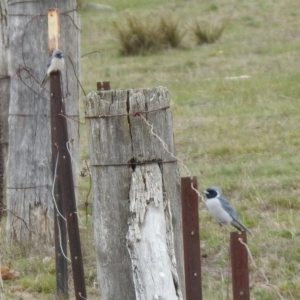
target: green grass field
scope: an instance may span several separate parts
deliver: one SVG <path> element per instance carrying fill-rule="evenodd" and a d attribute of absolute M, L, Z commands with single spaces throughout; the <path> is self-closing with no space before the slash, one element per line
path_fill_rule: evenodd
<path fill-rule="evenodd" d="M 165 86 L 170 90 L 177 156 L 186 164 L 192 175 L 197 176 L 200 192 L 210 185 L 219 185 L 236 208 L 242 220 L 254 235 L 247 238 L 255 262 L 264 272 L 274 287 L 268 286 L 262 274 L 250 264 L 251 299 L 266 300 L 280 299 L 275 287 L 284 299 L 300 299 L 300 154 L 300 62 L 299 58 L 300 38 L 299 20 L 300 16 L 300 2 L 295 0 L 185 1 L 115 0 L 93 1 L 113 6 L 114 11 L 102 11 L 84 7 L 79 11 L 82 17 L 81 54 L 100 51 L 82 58 L 81 79 L 86 93 L 95 90 L 97 81 L 111 81 L 111 89 L 128 88 L 140 88 L 152 86 Z M 138 56 L 121 56 L 114 22 L 121 22 L 128 13 L 140 18 L 171 17 L 179 21 L 181 30 L 186 32 L 179 48 L 162 50 L 153 54 Z M 203 292 L 205 300 L 232 299 L 231 291 L 229 249 L 229 236 L 227 230 L 221 228 L 208 214 L 205 205 L 201 202 L 199 219 L 201 228 L 201 252 L 207 257 L 202 259 Z M 197 45 L 191 30 L 196 21 L 215 22 L 222 19 L 229 20 L 221 38 L 213 44 Z M 97 289 L 94 285 L 96 273 L 94 255 L 89 251 L 93 228 L 89 227 L 81 232 L 85 243 L 89 238 L 89 245 L 84 245 L 84 250 L 89 299 L 99 299 Z M 86 129 L 82 126 L 81 160 L 88 160 Z M 53 299 L 54 292 L 46 286 L 36 299 Z M 35 268 L 36 277 L 54 273 L 38 263 Z M 31 265 L 29 260 L 18 256 L 14 268 Z M 20 280 L 20 284 L 28 286 L 30 291 L 41 291 L 29 282 L 25 283 Z M 86 192 L 89 183 L 83 182 L 81 194 Z M 188 176 L 182 167 L 180 176 Z M 7 299 L 28 299 L 14 298 L 12 293 Z"/>

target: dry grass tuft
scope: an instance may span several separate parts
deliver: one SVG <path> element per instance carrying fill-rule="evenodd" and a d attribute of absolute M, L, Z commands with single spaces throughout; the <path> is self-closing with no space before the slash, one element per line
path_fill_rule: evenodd
<path fill-rule="evenodd" d="M 204 44 L 211 44 L 216 42 L 221 36 L 227 24 L 227 21 L 217 22 L 214 23 L 202 22 L 201 23 L 197 21 L 192 29 L 192 31 L 195 37 L 197 42 L 199 45 Z"/>
<path fill-rule="evenodd" d="M 178 47 L 185 33 L 180 30 L 179 21 L 169 17 L 163 18 L 162 16 L 159 21 L 156 17 L 150 16 L 142 20 L 128 14 L 125 17 L 125 22 L 114 22 L 113 24 L 117 32 L 118 39 L 121 47 L 121 53 L 124 55 L 143 55 L 153 53 L 169 47 L 174 48 Z"/>
<path fill-rule="evenodd" d="M 120 43 L 121 47 L 121 53 L 124 55 L 143 55 L 155 52 L 161 48 L 160 37 L 160 33 L 158 32 L 150 18 L 146 19 L 144 22 L 135 17 L 131 15 L 125 15 L 125 23 L 123 22 L 118 23 L 116 22 L 112 23 L 117 31 L 118 39 Z"/>
<path fill-rule="evenodd" d="M 185 31 L 181 31 L 180 29 L 180 25 L 179 21 L 174 19 L 170 17 L 167 17 L 167 21 L 165 18 L 161 17 L 159 27 L 159 31 L 160 35 L 161 43 L 168 47 L 177 48 L 180 44 L 185 34 Z"/>

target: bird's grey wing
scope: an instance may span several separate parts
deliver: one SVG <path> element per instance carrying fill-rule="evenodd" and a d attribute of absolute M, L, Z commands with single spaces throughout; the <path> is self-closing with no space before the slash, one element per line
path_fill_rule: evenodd
<path fill-rule="evenodd" d="M 230 215 L 233 219 L 233 220 L 231 224 L 236 228 L 241 231 L 246 231 L 251 234 L 251 232 L 243 225 L 238 216 L 237 213 L 228 200 L 223 196 L 219 197 L 221 201 L 222 206 Z"/>
<path fill-rule="evenodd" d="M 220 198 L 219 199 L 224 210 L 225 210 L 229 213 L 231 217 L 239 221 L 239 217 L 238 217 L 237 213 L 230 203 L 229 200 L 222 195 L 218 197 Z"/>
<path fill-rule="evenodd" d="M 49 57 L 47 64 L 47 70 L 45 71 L 47 71 L 51 64 L 52 59 L 52 55 L 51 57 Z"/>
<path fill-rule="evenodd" d="M 40 86 L 40 88 L 43 88 L 48 80 L 49 80 L 49 77 L 48 72 L 47 74 L 49 68 L 51 64 L 52 59 L 52 55 L 51 58 L 50 56 L 47 63 L 47 67 L 45 76 Z"/>

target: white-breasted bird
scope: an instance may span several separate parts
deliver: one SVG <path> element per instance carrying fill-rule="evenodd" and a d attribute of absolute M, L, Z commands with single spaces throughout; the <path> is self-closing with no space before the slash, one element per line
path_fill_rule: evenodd
<path fill-rule="evenodd" d="M 252 233 L 243 225 L 238 216 L 237 213 L 227 198 L 223 194 L 221 188 L 214 186 L 209 186 L 204 192 L 207 199 L 206 204 L 208 209 L 210 213 L 217 221 L 221 225 L 227 225 L 231 224 L 236 228 L 241 231 L 246 231 Z"/>
<path fill-rule="evenodd" d="M 46 74 L 41 84 L 41 88 L 43 88 L 48 80 L 50 79 L 50 73 L 56 71 L 62 71 L 64 67 L 65 62 L 64 60 L 64 56 L 62 51 L 58 49 L 57 49 L 55 50 L 54 50 L 51 56 L 48 61 L 47 65 L 47 69 Z"/>

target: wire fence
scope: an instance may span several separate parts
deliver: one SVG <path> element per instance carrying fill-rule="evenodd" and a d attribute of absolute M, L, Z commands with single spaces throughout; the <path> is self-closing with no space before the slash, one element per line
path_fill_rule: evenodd
<path fill-rule="evenodd" d="M 25 14 L 9 14 L 8 16 L 31 17 L 24 28 L 22 38 L 22 59 L 23 63 L 12 75 L 6 74 L 0 74 L 0 80 L 6 80 L 12 77 L 16 77 L 34 94 L 40 98 L 49 101 L 38 88 L 40 85 L 40 80 L 35 76 L 33 66 L 29 65 L 26 61 L 24 53 L 24 45 L 28 32 L 29 25 L 38 17 L 46 17 L 48 14 L 39 14 L 35 15 Z M 91 174 L 88 162 L 84 161 L 84 167 L 80 168 L 70 150 L 70 144 L 74 140 L 70 136 L 70 140 L 66 142 L 67 149 L 77 172 L 81 178 L 89 178 L 89 186 L 86 194 L 83 198 L 77 202 L 77 209 L 84 207 L 85 223 L 81 220 L 79 211 L 75 212 L 81 225 L 86 226 L 88 222 L 88 211 L 91 204 L 90 198 L 91 194 Z M 169 150 L 167 144 L 154 130 L 154 125 L 149 122 L 144 115 L 150 111 L 145 112 L 141 111 L 137 113 L 123 115 L 110 115 L 94 116 L 98 118 L 119 117 L 124 116 L 128 117 L 133 116 L 141 119 L 148 129 L 150 134 L 158 140 L 164 150 L 177 162 L 182 166 L 188 177 L 192 179 L 192 175 L 186 164 L 177 156 Z M 239 241 L 246 249 L 253 267 L 261 273 L 265 281 L 264 284 L 274 289 L 280 299 L 284 299 L 281 294 L 278 287 L 270 283 L 262 268 L 258 268 L 247 244 L 241 238 Z M 28 230 L 34 234 L 34 230 L 25 219 L 4 207 L 3 197 L 0 197 L 0 220 L 3 213 L 10 213 L 23 222 Z M 55 170 L 53 176 L 53 183 L 51 190 L 53 203 L 56 211 L 63 220 L 66 221 L 65 217 L 60 211 L 57 206 L 54 193 L 54 186 L 56 179 L 56 175 L 57 165 L 60 153 L 58 151 L 55 163 Z M 76 120 L 77 115 L 69 115 L 61 113 L 61 116 L 69 120 L 69 124 L 73 124 L 79 136 L 79 130 L 76 125 L 85 125 L 85 121 L 80 121 Z M 86 94 L 79 79 L 74 62 L 77 59 L 69 56 L 68 57 L 73 73 L 85 96 Z M 60 13 L 61 15 L 71 20 L 71 22 L 77 30 L 81 30 L 69 14 L 77 10 L 77 8 L 73 8 L 75 9 Z M 0 160 L 0 193 L 3 195 L 3 162 Z M 205 199 L 195 186 L 191 179 L 191 187 L 201 201 L 205 203 Z M 71 261 L 63 251 L 61 240 L 61 229 L 58 222 L 59 236 L 61 250 L 66 260 Z M 0 95 L 0 101 L 9 90 L 9 83 Z M 67 83 L 64 95 L 64 100 L 70 93 Z M 97 50 L 80 56 L 83 57 L 98 52 Z M 9 6 L 18 4 L 21 2 L 9 2 Z M 65 76 L 67 80 L 70 75 L 67 69 Z M 4 291 L 3 284 L 0 279 L 2 294 Z M 28 78 L 32 79 L 31 85 L 28 84 Z M 16 189 L 16 187 L 5 187 L 8 189 Z M 55 221 L 48 215 L 51 222 Z M 164 107 L 160 109 L 169 109 L 169 107 Z M 82 300 L 87 298 L 81 296 Z M 34 188 L 32 186 L 26 188 Z M 0 129 L 1 131 L 1 122 Z"/>

